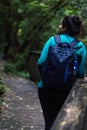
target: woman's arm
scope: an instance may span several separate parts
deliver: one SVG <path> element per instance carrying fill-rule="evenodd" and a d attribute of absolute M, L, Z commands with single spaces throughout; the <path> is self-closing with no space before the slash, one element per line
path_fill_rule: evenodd
<path fill-rule="evenodd" d="M 80 51 L 79 53 L 80 53 L 82 57 L 81 62 L 78 68 L 78 73 L 79 77 L 84 77 L 84 76 L 86 72 L 86 48 L 84 44 Z"/>
<path fill-rule="evenodd" d="M 45 44 L 43 48 L 40 56 L 38 60 L 37 64 L 40 65 L 44 63 L 45 63 L 46 60 L 48 55 L 49 48 L 52 44 L 53 41 L 54 43 L 54 37 L 52 35 L 52 37 L 48 39 L 48 40 Z"/>

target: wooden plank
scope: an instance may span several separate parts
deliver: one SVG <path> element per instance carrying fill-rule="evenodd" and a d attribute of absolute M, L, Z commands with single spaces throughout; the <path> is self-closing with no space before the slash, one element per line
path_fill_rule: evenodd
<path fill-rule="evenodd" d="M 5 100 L 8 106 L 5 110 L 5 112 L 4 110 L 1 116 L 0 114 L 0 130 L 44 130 L 44 121 L 42 111 L 38 97 L 37 88 L 36 84 L 30 80 L 15 76 L 2 75 L 2 79 L 4 84 L 6 84 L 8 86 L 8 90 L 5 96 Z"/>

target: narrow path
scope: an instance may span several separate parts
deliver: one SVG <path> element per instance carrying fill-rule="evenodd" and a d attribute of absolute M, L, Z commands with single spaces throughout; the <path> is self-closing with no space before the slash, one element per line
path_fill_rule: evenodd
<path fill-rule="evenodd" d="M 9 76 L 5 74 L 2 74 L 1 73 L 3 82 L 7 85 L 9 89 L 6 94 L 5 99 L 8 105 L 8 107 L 0 117 L 0 130 L 44 130 L 44 121 L 42 113 L 41 108 L 38 97 L 37 91 L 37 87 L 35 83 L 29 80 L 22 78 L 14 76 Z"/>

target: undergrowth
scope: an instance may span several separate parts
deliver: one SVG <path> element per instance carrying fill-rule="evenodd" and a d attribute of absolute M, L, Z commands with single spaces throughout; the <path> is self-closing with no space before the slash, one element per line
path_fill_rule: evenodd
<path fill-rule="evenodd" d="M 7 86 L 3 85 L 5 84 L 3 83 L 1 77 L 0 80 L 0 115 L 4 109 L 7 105 L 4 99 L 4 95 L 6 94 L 7 90 Z"/>
<path fill-rule="evenodd" d="M 21 70 L 19 71 L 16 65 L 12 63 L 6 63 L 4 66 L 4 72 L 8 74 L 19 76 L 25 78 L 29 78 L 30 77 L 29 72 L 28 72 L 25 70 Z"/>

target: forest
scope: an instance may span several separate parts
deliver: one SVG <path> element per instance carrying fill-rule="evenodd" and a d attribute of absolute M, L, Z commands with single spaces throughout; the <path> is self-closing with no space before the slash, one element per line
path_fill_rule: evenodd
<path fill-rule="evenodd" d="M 29 56 L 29 51 L 41 51 L 42 48 L 45 42 L 49 37 L 53 35 L 58 34 L 58 27 L 62 18 L 67 15 L 77 15 L 81 17 L 82 23 L 82 29 L 81 33 L 79 37 L 80 40 L 85 43 L 86 47 L 87 45 L 87 0 L 8 0 L 6 1 L 0 0 L 0 51 L 1 57 L 3 54 L 3 59 L 8 61 L 8 63 L 5 67 L 6 72 L 11 72 L 13 73 L 24 72 L 20 74 L 25 74 L 23 75 L 28 76 L 27 69 L 27 64 Z"/>

